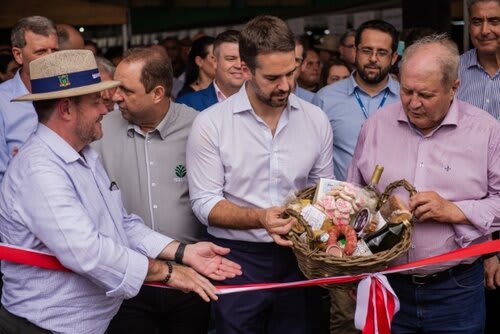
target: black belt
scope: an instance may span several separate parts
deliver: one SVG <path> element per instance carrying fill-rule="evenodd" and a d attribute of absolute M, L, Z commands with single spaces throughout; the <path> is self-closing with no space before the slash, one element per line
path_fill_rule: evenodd
<path fill-rule="evenodd" d="M 425 275 L 421 275 L 413 274 L 415 275 L 405 274 L 395 274 L 391 275 L 391 276 L 408 281 L 416 285 L 422 285 L 439 282 L 458 274 L 462 273 L 470 269 L 482 261 L 483 259 L 479 258 L 472 263 L 468 264 L 460 264 L 443 271 L 431 274 Z"/>

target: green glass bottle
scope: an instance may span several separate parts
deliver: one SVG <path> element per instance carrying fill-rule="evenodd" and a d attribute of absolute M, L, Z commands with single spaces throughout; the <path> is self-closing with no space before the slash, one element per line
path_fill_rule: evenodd
<path fill-rule="evenodd" d="M 401 241 L 403 234 L 403 229 L 405 228 L 405 224 L 409 224 L 410 223 L 405 221 L 397 224 L 387 224 L 379 230 L 373 233 L 366 236 L 364 240 L 371 252 L 375 254 L 382 251 L 389 250 Z"/>

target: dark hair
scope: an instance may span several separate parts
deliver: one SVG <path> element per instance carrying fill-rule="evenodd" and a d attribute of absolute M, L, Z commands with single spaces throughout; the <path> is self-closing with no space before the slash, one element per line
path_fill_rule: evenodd
<path fill-rule="evenodd" d="M 295 46 L 299 46 L 298 45 L 302 46 L 302 53 L 300 56 L 302 59 L 302 63 L 305 58 L 306 58 L 306 54 L 307 50 L 309 47 L 309 43 L 307 43 L 306 36 L 294 36 Z"/>
<path fill-rule="evenodd" d="M 122 61 L 130 63 L 135 62 L 143 62 L 143 65 L 140 80 L 144 87 L 147 93 L 151 92 L 158 85 L 165 87 L 165 96 L 170 97 L 173 79 L 173 72 L 171 63 L 166 53 L 154 48 L 150 48 L 136 47 L 128 50 Z"/>
<path fill-rule="evenodd" d="M 30 31 L 38 35 L 48 36 L 52 34 L 57 35 L 56 28 L 53 22 L 49 19 L 45 17 L 41 16 L 32 16 L 28 17 L 25 17 L 21 19 L 16 23 L 11 32 L 11 43 L 13 47 L 22 48 L 26 45 L 25 32 Z"/>
<path fill-rule="evenodd" d="M 85 46 L 90 46 L 90 45 L 94 47 L 95 48 L 97 52 L 96 55 L 100 55 L 101 51 L 97 43 L 92 40 L 87 39 L 83 41 Z"/>
<path fill-rule="evenodd" d="M 256 60 L 257 55 L 278 52 L 294 52 L 295 48 L 295 43 L 294 36 L 286 23 L 277 17 L 266 15 L 256 17 L 247 23 L 242 30 L 239 45 L 240 55 L 241 59 L 253 73 L 257 67 Z"/>
<path fill-rule="evenodd" d="M 349 29 L 345 32 L 344 32 L 340 38 L 340 44 L 344 46 L 346 46 L 345 45 L 347 38 L 353 36 L 354 38 L 356 34 L 356 30 L 352 29 Z"/>
<path fill-rule="evenodd" d="M 185 88 L 189 86 L 197 80 L 199 75 L 199 68 L 196 62 L 196 57 L 200 57 L 203 59 L 205 59 L 209 53 L 208 49 L 210 45 L 214 45 L 214 38 L 209 36 L 202 36 L 194 41 L 191 47 L 191 49 L 188 55 L 188 59 L 186 67 L 185 76 L 185 82 L 183 88 Z"/>
<path fill-rule="evenodd" d="M 0 54 L 0 72 L 5 74 L 7 70 L 8 66 L 11 61 L 14 61 L 14 59 L 13 55 L 9 53 L 10 54 Z"/>
<path fill-rule="evenodd" d="M 49 100 L 44 100 L 32 101 L 33 105 L 38 117 L 38 122 L 45 124 L 49 119 L 52 114 L 55 110 L 58 103 L 61 99 L 47 99 Z M 81 100 L 81 96 L 75 96 L 73 97 L 69 97 L 69 99 L 73 100 L 77 106 Z"/>
<path fill-rule="evenodd" d="M 391 37 L 392 42 L 391 43 L 391 49 L 392 53 L 397 51 L 398 42 L 399 38 L 399 34 L 395 27 L 391 24 L 385 21 L 376 19 L 374 20 L 370 20 L 363 23 L 357 28 L 355 38 L 355 44 L 357 48 L 360 43 L 362 32 L 367 29 L 371 29 L 380 31 L 389 34 Z"/>
<path fill-rule="evenodd" d="M 233 30 L 227 30 L 223 32 L 222 32 L 216 36 L 213 45 L 214 54 L 215 54 L 217 49 L 219 48 L 221 44 L 226 43 L 233 43 L 238 44 L 241 35 L 239 31 Z"/>
<path fill-rule="evenodd" d="M 324 64 L 321 70 L 320 77 L 320 86 L 323 87 L 327 85 L 327 81 L 329 74 L 330 68 L 333 66 L 344 66 L 347 68 L 348 72 L 350 72 L 349 67 L 343 60 L 337 58 L 333 58 Z"/>
<path fill-rule="evenodd" d="M 411 45 L 416 41 L 424 37 L 432 35 L 437 33 L 434 29 L 427 27 L 413 27 L 408 30 L 405 40 L 405 48 L 409 47 Z"/>

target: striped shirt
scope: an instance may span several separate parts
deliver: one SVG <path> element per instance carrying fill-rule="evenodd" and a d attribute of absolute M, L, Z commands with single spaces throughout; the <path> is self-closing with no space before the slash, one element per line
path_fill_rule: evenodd
<path fill-rule="evenodd" d="M 460 60 L 459 74 L 460 84 L 457 96 L 458 98 L 486 111 L 499 121 L 500 119 L 500 69 L 491 77 L 484 69 L 478 60 L 476 49 L 472 49 L 461 55 Z"/>

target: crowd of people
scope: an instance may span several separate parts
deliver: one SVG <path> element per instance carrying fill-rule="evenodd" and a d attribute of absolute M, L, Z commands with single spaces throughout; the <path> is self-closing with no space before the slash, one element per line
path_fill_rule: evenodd
<path fill-rule="evenodd" d="M 282 215 L 288 195 L 327 178 L 367 185 L 376 164 L 384 165 L 380 190 L 395 180 L 406 179 L 420 191 L 413 196 L 398 191 L 415 216 L 410 249 L 392 263 L 403 264 L 495 239 L 500 227 L 500 0 L 468 0 L 469 34 L 474 47 L 460 55 L 456 44 L 447 34 L 419 27 L 406 34 L 404 54 L 397 53 L 401 35 L 392 24 L 375 18 L 339 36 L 326 35 L 318 45 L 293 34 L 283 19 L 268 15 L 256 16 L 239 31 L 229 29 L 215 36 L 198 35 L 184 41 L 170 36 L 156 45 L 131 48 L 126 54 L 101 53 L 96 44 L 85 40 L 75 28 L 37 15 L 20 19 L 11 31 L 11 53 L 0 54 L 0 154 L 0 242 L 54 255 L 69 271 L 54 271 L 2 260 L 0 333 L 210 333 L 361 333 L 354 325 L 355 300 L 347 289 L 298 288 L 219 294 L 214 284 L 230 285 L 304 280 L 286 235 L 297 221 Z M 392 333 L 497 333 L 499 324 L 494 315 L 500 300 L 500 264 L 496 253 L 387 275 L 401 305 L 392 322 Z M 326 322 L 323 316 L 325 299 L 329 299 Z M 160 288 L 158 282 L 169 285 L 172 289 Z"/>

